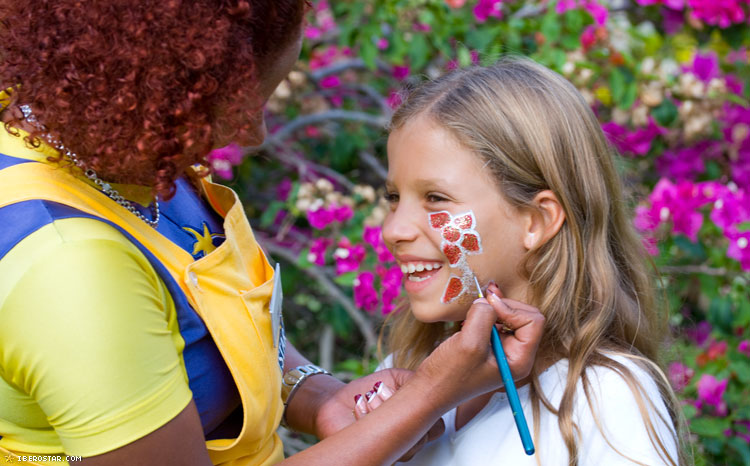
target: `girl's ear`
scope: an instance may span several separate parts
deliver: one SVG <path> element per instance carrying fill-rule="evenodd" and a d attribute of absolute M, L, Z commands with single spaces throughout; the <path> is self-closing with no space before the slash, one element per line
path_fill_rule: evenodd
<path fill-rule="evenodd" d="M 545 190 L 538 193 L 532 201 L 527 212 L 527 219 L 523 242 L 524 246 L 528 250 L 532 250 L 540 247 L 557 234 L 565 220 L 565 213 L 562 206 L 554 193 L 549 190 Z"/>

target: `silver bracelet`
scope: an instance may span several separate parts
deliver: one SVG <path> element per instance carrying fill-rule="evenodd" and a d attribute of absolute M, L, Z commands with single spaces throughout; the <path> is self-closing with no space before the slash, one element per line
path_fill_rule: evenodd
<path fill-rule="evenodd" d="M 308 364 L 297 367 L 286 372 L 282 378 L 281 391 L 281 396 L 284 407 L 284 412 L 281 421 L 281 425 L 286 428 L 290 428 L 285 418 L 288 405 L 296 391 L 308 377 L 319 374 L 333 375 L 330 372 L 314 364 Z"/>

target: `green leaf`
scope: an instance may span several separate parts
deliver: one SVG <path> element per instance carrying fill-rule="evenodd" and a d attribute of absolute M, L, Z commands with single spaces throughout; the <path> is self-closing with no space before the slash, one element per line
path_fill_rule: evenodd
<path fill-rule="evenodd" d="M 374 70 L 376 67 L 376 60 L 378 52 L 376 46 L 371 42 L 373 41 L 365 40 L 361 43 L 360 52 L 360 56 L 366 65 L 370 70 Z"/>
<path fill-rule="evenodd" d="M 623 98 L 625 94 L 626 90 L 627 80 L 625 75 L 621 68 L 614 68 L 611 73 L 609 79 L 610 88 L 612 97 L 615 103 L 618 104 Z"/>
<path fill-rule="evenodd" d="M 429 44 L 424 35 L 420 34 L 414 34 L 410 43 L 409 44 L 409 50 L 408 54 L 411 62 L 412 70 L 417 71 L 422 69 L 427 62 L 430 54 L 429 51 Z"/>
<path fill-rule="evenodd" d="M 730 370 L 734 371 L 736 374 L 738 379 L 744 384 L 750 384 L 750 365 L 746 362 L 741 362 L 733 361 L 729 366 Z M 746 359 L 746 357 L 742 359 Z"/>
<path fill-rule="evenodd" d="M 724 437 L 724 431 L 730 427 L 730 421 L 726 418 L 698 417 L 691 419 L 690 426 L 690 431 L 701 436 L 708 437 Z"/>
<path fill-rule="evenodd" d="M 658 123 L 662 126 L 670 126 L 676 119 L 678 115 L 678 110 L 670 98 L 664 98 L 660 105 L 651 109 L 651 114 Z"/>
<path fill-rule="evenodd" d="M 683 406 L 683 412 L 685 416 L 686 419 L 689 420 L 693 418 L 697 415 L 697 409 L 694 405 L 690 404 L 687 404 Z"/>
<path fill-rule="evenodd" d="M 743 221 L 736 225 L 736 229 L 740 232 L 746 232 L 750 231 L 750 221 Z"/>
<path fill-rule="evenodd" d="M 472 63 L 470 51 L 464 46 L 460 46 L 457 51 L 457 55 L 459 66 L 463 68 L 468 66 Z"/>
<path fill-rule="evenodd" d="M 347 272 L 334 278 L 334 282 L 342 286 L 348 287 L 352 287 L 357 276 L 357 272 Z"/>
<path fill-rule="evenodd" d="M 727 442 L 732 449 L 737 452 L 742 459 L 742 464 L 746 465 L 750 464 L 750 445 L 748 445 L 746 441 L 737 437 L 730 437 Z"/>
<path fill-rule="evenodd" d="M 273 200 L 268 206 L 262 214 L 260 218 L 260 222 L 261 226 L 265 228 L 272 225 L 278 213 L 285 207 L 285 203 L 281 201 Z"/>
<path fill-rule="evenodd" d="M 548 11 L 543 18 L 540 29 L 545 38 L 548 43 L 552 43 L 557 41 L 561 32 L 561 23 L 553 7 L 549 7 Z"/>

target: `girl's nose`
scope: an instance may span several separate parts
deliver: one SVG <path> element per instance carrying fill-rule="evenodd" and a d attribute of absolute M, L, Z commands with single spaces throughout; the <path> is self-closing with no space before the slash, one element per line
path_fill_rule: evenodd
<path fill-rule="evenodd" d="M 420 230 L 417 221 L 415 212 L 410 212 L 406 207 L 398 206 L 396 209 L 389 212 L 385 219 L 382 230 L 383 238 L 387 245 L 392 246 L 400 243 L 414 241 L 417 237 Z"/>

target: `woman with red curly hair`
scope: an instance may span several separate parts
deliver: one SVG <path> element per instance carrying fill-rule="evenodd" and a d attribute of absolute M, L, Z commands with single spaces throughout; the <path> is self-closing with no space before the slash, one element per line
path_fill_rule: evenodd
<path fill-rule="evenodd" d="M 302 0 L 110 0 L 106 2 L 0 0 L 0 112 L 6 131 L 0 131 L 0 385 L 0 453 L 7 461 L 31 464 L 64 464 L 68 454 L 89 465 L 228 465 L 273 464 L 283 460 L 281 442 L 275 432 L 282 418 L 294 429 L 316 434 L 323 441 L 284 461 L 292 464 L 391 464 L 425 435 L 441 414 L 467 397 L 495 388 L 500 381 L 488 351 L 489 332 L 498 315 L 516 327 L 516 338 L 505 345 L 516 376 L 528 374 L 541 333 L 541 315 L 519 316 L 481 302 L 474 305 L 462 330 L 443 344 L 415 371 L 384 371 L 344 385 L 300 355 L 284 338 L 278 277 L 256 243 L 236 194 L 207 180 L 206 153 L 233 140 L 247 146 L 261 143 L 265 134 L 261 106 L 297 60 L 306 3 Z M 352 395 L 368 391 L 375 384 L 374 401 L 391 398 L 377 410 L 354 424 Z"/>

